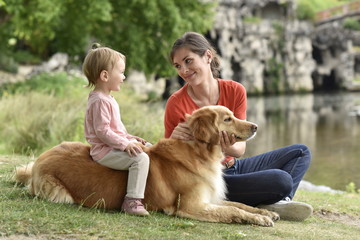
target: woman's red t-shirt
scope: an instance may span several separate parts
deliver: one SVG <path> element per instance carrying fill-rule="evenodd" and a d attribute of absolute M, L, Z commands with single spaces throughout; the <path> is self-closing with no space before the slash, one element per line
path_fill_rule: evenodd
<path fill-rule="evenodd" d="M 165 110 L 164 122 L 165 130 L 165 138 L 169 138 L 171 135 L 175 127 L 181 122 L 185 122 L 185 114 L 191 114 L 195 110 L 199 108 L 187 93 L 188 84 L 185 84 L 183 87 L 171 95 L 167 102 Z M 218 79 L 219 84 L 220 94 L 219 99 L 217 105 L 221 105 L 226 107 L 231 110 L 234 114 L 234 116 L 242 120 L 246 120 L 246 109 L 247 103 L 246 92 L 245 87 L 241 84 L 237 82 L 230 80 L 226 80 Z"/>

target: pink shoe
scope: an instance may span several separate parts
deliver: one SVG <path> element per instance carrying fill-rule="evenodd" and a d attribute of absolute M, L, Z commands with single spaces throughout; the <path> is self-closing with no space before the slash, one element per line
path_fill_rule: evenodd
<path fill-rule="evenodd" d="M 141 199 L 125 197 L 121 208 L 125 213 L 142 216 L 148 216 L 149 214 L 149 212 L 145 209 L 143 203 L 142 205 Z"/>

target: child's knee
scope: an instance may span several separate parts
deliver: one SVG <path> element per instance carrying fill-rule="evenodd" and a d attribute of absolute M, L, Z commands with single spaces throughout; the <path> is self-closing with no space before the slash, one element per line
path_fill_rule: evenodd
<path fill-rule="evenodd" d="M 143 167 L 149 167 L 150 161 L 150 159 L 148 155 L 144 152 L 143 152 L 139 154 L 138 157 L 138 164 L 142 166 Z"/>

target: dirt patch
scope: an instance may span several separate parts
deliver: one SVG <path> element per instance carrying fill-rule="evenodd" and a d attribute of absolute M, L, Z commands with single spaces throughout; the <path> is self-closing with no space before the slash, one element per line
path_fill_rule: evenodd
<path fill-rule="evenodd" d="M 360 227 L 360 217 L 353 216 L 345 213 L 340 213 L 332 212 L 327 210 L 321 209 L 322 210 L 315 211 L 314 214 L 315 216 L 329 220 L 334 221 L 348 225 L 350 225 Z"/>

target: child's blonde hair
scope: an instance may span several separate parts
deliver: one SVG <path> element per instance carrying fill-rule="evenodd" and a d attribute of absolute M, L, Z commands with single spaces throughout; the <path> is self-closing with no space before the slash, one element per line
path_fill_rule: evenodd
<path fill-rule="evenodd" d="M 84 60 L 82 68 L 83 72 L 88 79 L 88 83 L 87 87 L 92 87 L 96 85 L 97 80 L 100 76 L 101 71 L 105 70 L 109 71 L 112 70 L 116 63 L 119 59 L 119 56 L 125 62 L 126 59 L 124 55 L 119 52 L 107 47 L 101 47 L 101 45 L 97 43 L 94 43 L 88 53 Z"/>

